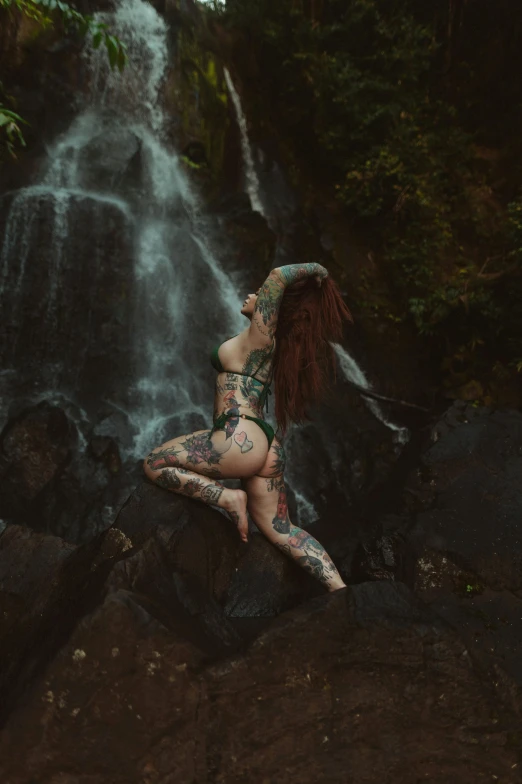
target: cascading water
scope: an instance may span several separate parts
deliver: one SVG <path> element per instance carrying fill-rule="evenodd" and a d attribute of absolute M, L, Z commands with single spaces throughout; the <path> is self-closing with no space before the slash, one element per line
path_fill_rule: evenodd
<path fill-rule="evenodd" d="M 166 438 L 210 425 L 213 373 L 207 361 L 211 342 L 242 330 L 241 298 L 212 251 L 205 218 L 178 157 L 167 140 L 168 119 L 163 113 L 161 95 L 168 65 L 167 27 L 152 6 L 142 0 L 120 0 L 114 11 L 97 15 L 128 45 L 129 62 L 122 74 L 111 72 L 102 49 L 85 51 L 85 65 L 89 78 L 89 90 L 70 128 L 49 148 L 45 170 L 35 185 L 6 196 L 9 209 L 0 259 L 0 303 L 4 316 L 0 334 L 2 400 L 9 400 L 10 389 L 30 394 L 31 400 L 69 398 L 85 410 L 84 423 L 105 403 L 125 414 L 133 437 L 126 456 L 137 459 Z M 335 432 L 325 426 L 310 436 L 310 431 L 292 431 L 286 443 L 290 457 L 287 478 L 294 491 L 299 521 L 308 524 L 317 516 L 310 499 L 317 497 L 314 480 L 321 472 L 342 487 L 347 466 Z M 266 213 L 239 97 L 228 74 L 227 83 L 240 126 L 247 185 L 254 210 Z M 270 200 L 270 215 L 280 218 Z"/>
<path fill-rule="evenodd" d="M 241 299 L 214 257 L 206 239 L 198 204 L 177 155 L 164 140 L 166 121 L 159 98 L 168 66 L 167 26 L 151 5 L 141 0 L 121 0 L 114 11 L 97 15 L 127 44 L 129 61 L 123 73 L 111 72 L 103 49 L 85 51 L 85 59 L 90 77 L 90 90 L 86 104 L 64 136 L 50 149 L 47 169 L 40 183 L 15 194 L 7 223 L 0 268 L 0 296 L 11 302 L 14 322 L 33 280 L 34 264 L 27 263 L 39 240 L 34 230 L 34 218 L 45 204 L 45 217 L 50 225 L 48 263 L 44 273 L 42 343 L 45 348 L 39 358 L 37 374 L 45 388 L 58 388 L 82 401 L 82 382 L 75 388 L 78 375 L 69 372 L 81 359 L 81 351 L 68 357 L 63 324 L 74 331 L 71 318 L 88 323 L 94 301 L 104 297 L 105 291 L 95 284 L 101 270 L 116 265 L 107 242 L 108 216 L 128 239 L 121 262 L 130 255 L 131 267 L 120 271 L 127 287 L 119 301 L 110 305 L 117 310 L 117 344 L 127 329 L 129 350 L 120 380 L 110 377 L 111 334 L 100 335 L 109 358 L 104 378 L 98 378 L 98 394 L 128 412 L 135 430 L 134 455 L 140 456 L 167 436 L 207 426 L 212 410 L 207 362 L 210 335 L 216 337 L 216 323 L 225 335 L 240 331 L 245 323 L 239 312 Z M 82 290 L 79 300 L 65 304 L 74 292 L 65 276 L 72 263 L 78 269 L 90 264 L 90 303 Z M 77 230 L 77 211 L 80 203 L 88 223 L 91 245 L 75 251 L 71 239 Z M 62 356 L 51 348 L 60 344 Z M 86 331 L 83 340 L 88 344 L 90 335 Z"/>
<path fill-rule="evenodd" d="M 364 372 L 360 367 L 355 360 L 343 347 L 338 344 L 333 344 L 338 359 L 338 363 L 345 380 L 352 381 L 360 387 L 372 392 L 372 388 Z M 363 399 L 368 408 L 377 419 L 394 433 L 394 440 L 401 445 L 405 444 L 409 438 L 409 432 L 407 428 L 401 427 L 389 421 L 378 402 L 370 398 L 363 396 Z"/>
<path fill-rule="evenodd" d="M 253 211 L 257 212 L 267 219 L 267 216 L 263 202 L 259 179 L 256 171 L 252 149 L 248 135 L 247 122 L 242 107 L 241 101 L 229 72 L 225 67 L 224 72 L 226 84 L 233 103 L 240 132 L 241 148 L 243 156 L 245 183 L 245 189 L 249 197 L 251 205 Z"/>

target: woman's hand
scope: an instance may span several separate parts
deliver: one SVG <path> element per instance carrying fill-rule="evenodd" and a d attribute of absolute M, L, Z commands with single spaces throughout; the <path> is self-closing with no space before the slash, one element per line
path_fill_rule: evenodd
<path fill-rule="evenodd" d="M 327 277 L 328 277 L 328 271 L 322 266 L 317 264 L 318 270 L 314 276 L 313 276 L 316 281 L 318 286 L 320 287 L 322 285 L 322 281 Z"/>
<path fill-rule="evenodd" d="M 308 277 L 312 277 L 316 280 L 318 285 L 321 285 L 323 279 L 328 276 L 328 271 L 321 265 L 317 263 L 307 263 L 303 264 L 286 265 L 273 271 L 278 273 L 286 286 L 291 285 L 299 280 Z"/>

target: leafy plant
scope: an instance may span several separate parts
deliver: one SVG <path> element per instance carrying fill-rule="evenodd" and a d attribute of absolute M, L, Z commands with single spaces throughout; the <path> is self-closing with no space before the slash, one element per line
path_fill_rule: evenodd
<path fill-rule="evenodd" d="M 93 48 L 98 48 L 102 43 L 106 48 L 111 68 L 118 68 L 121 72 L 127 63 L 126 44 L 112 34 L 108 26 L 104 23 L 97 20 L 92 16 L 82 14 L 69 4 L 60 0 L 0 0 L 0 8 L 12 15 L 17 13 L 22 14 L 35 22 L 44 29 L 54 27 L 61 23 L 67 32 L 75 32 L 82 37 L 91 36 Z M 12 157 L 16 157 L 16 147 L 26 145 L 20 125 L 27 124 L 20 116 L 0 103 L 0 151 L 3 146 Z M 0 84 L 0 95 L 4 92 Z"/>
<path fill-rule="evenodd" d="M 20 126 L 27 123 L 18 115 L 0 104 L 0 133 L 3 133 L 5 146 L 8 152 L 12 157 L 16 157 L 16 146 L 25 146 L 25 141 Z"/>

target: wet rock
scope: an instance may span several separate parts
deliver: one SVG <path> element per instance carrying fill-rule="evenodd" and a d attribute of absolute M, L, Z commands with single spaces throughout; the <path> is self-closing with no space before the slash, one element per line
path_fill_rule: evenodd
<path fill-rule="evenodd" d="M 240 542 L 236 528 L 227 517 L 200 502 L 167 492 L 148 482 L 144 482 L 136 488 L 118 515 L 114 525 L 132 540 L 136 547 L 141 547 L 151 538 L 160 542 L 168 554 L 171 569 L 186 574 L 195 576 L 208 593 L 220 601 L 228 588 L 235 564 Z"/>
<path fill-rule="evenodd" d="M 139 549 L 116 565 L 106 584 L 108 591 L 126 590 L 133 593 L 134 601 L 140 604 L 148 613 L 181 638 L 189 641 L 211 659 L 231 653 L 239 647 L 242 641 L 225 616 L 220 606 L 197 576 L 175 568 L 173 558 L 165 544 L 152 537 Z"/>
<path fill-rule="evenodd" d="M 472 655 L 498 672 L 498 679 L 502 680 L 503 671 L 522 688 L 522 597 L 508 591 L 493 591 L 486 586 L 475 573 L 461 568 L 448 557 L 426 547 L 416 560 L 415 593 L 451 625 L 466 642 Z"/>
<path fill-rule="evenodd" d="M 107 565 L 125 549 L 125 540 L 112 532 L 82 548 L 77 548 L 56 537 L 46 536 L 18 526 L 7 526 L 0 536 L 0 688 L 1 721 L 16 698 L 66 639 L 73 625 L 85 610 L 86 605 L 98 598 L 107 573 Z"/>
<path fill-rule="evenodd" d="M 262 534 L 250 534 L 248 543 L 238 561 L 226 596 L 225 613 L 231 618 L 269 617 L 277 615 L 306 599 L 325 592 L 317 581 L 273 546 Z"/>
<path fill-rule="evenodd" d="M 113 192 L 115 188 L 121 188 L 129 192 L 135 191 L 138 196 L 142 180 L 142 141 L 131 130 L 123 131 L 121 127 L 115 128 L 107 127 L 82 148 L 79 160 L 83 170 L 87 173 L 85 180 L 85 186 L 92 190 Z"/>
<path fill-rule="evenodd" d="M 122 411 L 110 408 L 102 409 L 98 414 L 98 420 L 92 430 L 92 438 L 112 438 L 118 446 L 119 445 L 124 452 L 128 452 L 132 447 L 132 425 L 128 415 Z"/>
<path fill-rule="evenodd" d="M 104 379 L 104 397 L 117 398 L 116 392 L 132 382 L 132 373 L 129 360 L 133 308 L 132 291 L 133 282 L 128 273 L 132 250 L 132 222 L 126 203 L 116 198 L 107 199 L 95 193 L 57 192 L 50 188 L 43 186 L 17 192 L 11 201 L 3 206 L 0 222 L 11 236 L 23 235 L 25 252 L 23 259 L 14 242 L 7 250 L 5 291 L 12 292 L 5 302 L 5 315 L 0 324 L 0 359 L 5 367 L 14 368 L 17 376 L 9 396 L 15 399 L 25 385 L 33 387 L 37 379 L 39 389 L 74 389 L 79 405 L 98 405 L 100 394 L 100 379 Z"/>
<path fill-rule="evenodd" d="M 278 618 L 242 660 L 213 667 L 204 674 L 209 695 L 218 694 L 208 715 L 207 758 L 211 780 L 231 784 L 247 781 L 285 781 L 332 782 L 341 780 L 411 784 L 423 780 L 469 784 L 495 776 L 513 784 L 518 781 L 516 744 L 520 726 L 515 714 L 499 707 L 498 697 L 473 667 L 462 643 L 436 617 L 417 603 L 403 585 L 390 583 L 369 583 L 316 600 Z"/>
<path fill-rule="evenodd" d="M 373 531 L 373 535 L 366 534 L 356 549 L 350 569 L 350 581 L 355 582 L 363 582 L 367 580 L 397 580 L 413 588 L 415 563 L 415 554 L 405 537 L 406 521 L 391 517 L 388 521 L 384 521 Z"/>
<path fill-rule="evenodd" d="M 121 469 L 122 464 L 118 446 L 114 439 L 107 436 L 93 436 L 89 444 L 90 449 L 94 457 L 99 460 L 103 461 L 110 473 L 114 474 L 118 473 Z"/>
<path fill-rule="evenodd" d="M 61 408 L 43 402 L 36 406 L 25 410 L 8 423 L 0 437 L 0 515 L 18 521 L 25 521 L 30 515 L 42 492 L 63 472 L 77 443 L 77 435 L 76 428 Z"/>
<path fill-rule="evenodd" d="M 81 621 L 26 700 L 13 713 L 0 739 L 0 774 L 8 784 L 27 784 L 31 781 L 129 784 L 171 782 L 182 784 L 266 782 L 337 782 L 341 779 L 354 782 L 410 784 L 428 779 L 439 784 L 474 784 L 482 780 L 516 784 L 520 781 L 517 765 L 517 747 L 520 737 L 520 719 L 476 668 L 456 635 L 397 582 L 367 583 L 314 600 L 279 617 L 246 653 L 206 667 L 197 649 L 150 616 L 128 591 L 117 590 Z"/>
<path fill-rule="evenodd" d="M 69 641 L 49 667 L 26 706 L 15 713 L 3 735 L 0 768 L 2 780 L 14 784 L 31 781 L 127 784 L 166 781 L 187 782 L 204 780 L 204 740 L 205 690 L 191 672 L 201 659 L 196 647 L 170 633 L 124 590 L 109 595 L 102 605 L 80 622 Z M 22 743 L 29 753 L 20 756 Z"/>
<path fill-rule="evenodd" d="M 522 413 L 510 411 L 475 410 L 472 406 L 459 404 L 453 407 L 433 429 L 430 446 L 422 457 L 422 469 L 411 482 L 410 490 L 414 493 L 420 506 L 410 538 L 419 553 L 426 546 L 446 556 L 460 569 L 473 573 L 478 581 L 497 591 L 522 589 L 522 487 L 520 480 L 522 469 Z"/>

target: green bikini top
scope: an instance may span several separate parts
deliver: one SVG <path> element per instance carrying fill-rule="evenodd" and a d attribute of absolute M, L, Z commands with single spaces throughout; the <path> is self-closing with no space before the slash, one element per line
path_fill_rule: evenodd
<path fill-rule="evenodd" d="M 271 394 L 270 386 L 272 378 L 271 377 L 264 382 L 256 378 L 255 375 L 263 366 L 268 357 L 264 357 L 261 362 L 252 375 L 247 374 L 235 371 L 226 371 L 223 367 L 219 358 L 219 348 L 224 344 L 219 344 L 212 349 L 210 360 L 213 367 L 217 372 L 227 372 L 251 378 L 258 383 L 264 385 L 260 397 L 259 401 L 261 409 L 266 400 L 266 408 L 268 412 L 268 395 Z"/>

